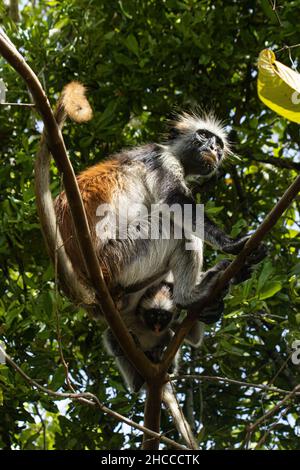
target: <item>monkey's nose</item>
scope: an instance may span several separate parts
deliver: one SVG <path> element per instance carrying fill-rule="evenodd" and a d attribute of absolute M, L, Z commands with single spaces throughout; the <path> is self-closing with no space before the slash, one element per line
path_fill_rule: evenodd
<path fill-rule="evenodd" d="M 161 330 L 161 325 L 159 324 L 155 324 L 154 327 L 154 332 L 157 334 L 159 334 Z"/>

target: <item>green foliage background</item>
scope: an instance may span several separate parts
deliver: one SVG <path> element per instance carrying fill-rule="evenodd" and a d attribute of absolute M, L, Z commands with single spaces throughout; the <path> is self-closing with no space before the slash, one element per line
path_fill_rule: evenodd
<path fill-rule="evenodd" d="M 239 159 L 231 159 L 218 177 L 201 189 L 201 199 L 210 215 L 233 236 L 255 229 L 296 175 L 299 168 L 299 127 L 278 117 L 259 102 L 256 92 L 256 61 L 259 51 L 268 46 L 276 48 L 300 43 L 299 24 L 300 0 L 277 2 L 276 13 L 270 1 L 150 0 L 52 0 L 46 1 L 23 2 L 21 21 L 17 26 L 9 19 L 5 5 L 0 3 L 0 16 L 7 33 L 24 55 L 41 80 L 53 104 L 64 84 L 75 78 L 86 84 L 95 113 L 94 120 L 82 127 L 71 124 L 66 125 L 65 138 L 76 171 L 101 160 L 110 153 L 125 147 L 159 139 L 164 130 L 164 123 L 176 110 L 187 109 L 197 104 L 206 109 L 214 108 L 217 114 L 228 123 Z M 36 213 L 33 169 L 40 128 L 37 115 L 29 108 L 0 106 L 0 336 L 8 352 L 29 375 L 56 390 L 64 389 L 64 374 L 57 343 L 55 311 L 59 311 L 64 353 L 78 390 L 94 392 L 107 405 L 138 422 L 143 416 L 143 398 L 129 394 L 125 389 L 113 362 L 102 350 L 100 329 L 63 297 L 55 295 L 53 271 L 46 253 Z M 208 330 L 204 346 L 200 351 L 183 350 L 182 373 L 224 376 L 244 381 L 274 385 L 289 390 L 299 383 L 300 371 L 290 360 L 293 340 L 300 339 L 299 263 L 299 197 L 268 238 L 269 256 L 256 270 L 250 280 L 234 288 L 228 297 L 223 322 Z M 9 367 L 0 365 L 0 447 L 27 449 L 96 449 L 139 448 L 141 436 L 102 413 L 81 405 L 53 400 L 33 390 Z M 182 380 L 177 383 L 183 405 L 192 404 L 196 429 L 203 449 L 236 449 L 242 447 L 247 426 L 281 399 L 278 395 L 218 382 Z M 280 411 L 266 424 L 258 428 L 252 439 L 254 446 L 273 422 L 278 424 L 267 437 L 263 448 L 296 449 L 299 445 L 299 421 L 296 402 L 283 417 Z M 7 102 L 30 102 L 23 80 L 0 58 L 0 74 L 8 87 Z M 171 437 L 178 439 L 168 416 L 163 414 L 163 429 Z M 278 53 L 278 59 L 290 66 L 287 49 Z M 57 172 L 53 166 L 53 191 L 58 192 L 59 182 Z M 207 249 L 207 265 L 216 261 L 216 254 Z M 299 48 L 290 50 L 295 61 L 299 55 Z"/>

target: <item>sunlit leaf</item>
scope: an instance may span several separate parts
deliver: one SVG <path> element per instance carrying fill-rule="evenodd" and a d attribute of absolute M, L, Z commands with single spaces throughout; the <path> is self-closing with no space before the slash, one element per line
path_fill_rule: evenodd
<path fill-rule="evenodd" d="M 260 53 L 258 61 L 258 67 L 259 71 L 257 83 L 257 87 L 259 98 L 270 108 L 279 114 L 294 122 L 300 123 L 300 74 L 276 60 L 275 53 L 267 48 Z"/>

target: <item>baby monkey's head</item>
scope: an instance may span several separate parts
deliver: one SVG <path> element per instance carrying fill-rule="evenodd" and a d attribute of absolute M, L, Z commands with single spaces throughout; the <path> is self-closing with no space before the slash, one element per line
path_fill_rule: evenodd
<path fill-rule="evenodd" d="M 163 282 L 156 286 L 150 287 L 142 298 L 137 309 L 137 313 L 141 318 L 144 324 L 157 335 L 163 334 L 168 328 L 170 328 L 176 316 L 177 310 L 173 300 L 172 290 L 172 286 L 165 282 Z"/>

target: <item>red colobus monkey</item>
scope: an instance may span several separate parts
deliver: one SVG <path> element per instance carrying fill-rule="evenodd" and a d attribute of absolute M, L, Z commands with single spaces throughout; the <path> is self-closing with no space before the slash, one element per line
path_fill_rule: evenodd
<path fill-rule="evenodd" d="M 173 124 L 167 139 L 162 143 L 154 143 L 123 151 L 85 170 L 77 176 L 77 180 L 86 212 L 92 239 L 107 285 L 113 295 L 118 290 L 123 292 L 121 314 L 134 335 L 138 334 L 139 344 L 145 352 L 149 351 L 153 361 L 160 360 L 152 354 L 156 347 L 163 348 L 168 341 L 174 320 L 173 313 L 164 318 L 164 327 L 158 336 L 164 335 L 163 341 L 148 341 L 153 332 L 148 309 L 144 308 L 151 286 L 155 288 L 170 272 L 173 278 L 172 308 L 188 308 L 196 305 L 228 264 L 225 260 L 203 273 L 203 241 L 197 232 L 197 207 L 187 183 L 188 176 L 210 176 L 217 170 L 230 150 L 224 128 L 213 115 L 200 116 L 183 114 Z M 188 205 L 191 210 L 190 223 L 183 227 L 184 237 L 176 238 L 173 231 L 168 239 L 164 238 L 160 229 L 156 238 L 131 236 L 131 229 L 140 218 L 140 207 L 150 208 L 153 204 L 166 209 L 175 206 L 183 209 Z M 55 202 L 55 210 L 62 243 L 66 254 L 66 263 L 62 263 L 62 270 L 70 259 L 80 279 L 87 280 L 87 275 L 77 241 L 70 209 L 65 192 L 61 192 Z M 67 115 L 78 121 L 87 120 L 91 115 L 91 110 L 84 95 L 84 87 L 75 81 L 64 87 L 56 112 L 57 122 L 61 128 Z M 236 240 L 229 237 L 209 220 L 204 218 L 204 241 L 226 253 L 237 254 L 245 244 L 247 237 Z M 104 204 L 110 208 L 110 214 L 120 221 L 126 213 L 127 237 L 106 235 L 99 237 L 97 227 L 100 220 L 99 210 Z M 49 157 L 37 161 L 37 196 L 41 220 L 50 194 L 45 195 L 43 178 L 45 171 L 49 172 Z M 222 296 L 214 304 L 200 313 L 197 337 L 190 341 L 197 345 L 200 340 L 200 320 L 208 323 L 217 319 L 221 313 L 223 302 Z M 105 342 L 107 350 L 116 356 L 116 347 L 111 333 L 107 331 Z M 153 321 L 157 323 L 158 309 L 153 308 Z M 136 332 L 141 326 L 144 332 L 143 336 Z M 147 215 L 146 220 L 147 227 L 152 221 Z M 47 245 L 54 246 L 54 242 L 50 240 Z M 186 250 L 187 241 L 190 245 Z"/>
<path fill-rule="evenodd" d="M 186 183 L 186 178 L 191 175 L 207 176 L 213 174 L 230 151 L 225 131 L 219 122 L 212 116 L 197 117 L 193 115 L 184 114 L 174 123 L 167 141 L 162 144 L 149 144 L 119 153 L 83 171 L 77 178 L 78 184 L 86 211 L 92 238 L 98 258 L 108 286 L 112 291 L 117 285 L 125 290 L 130 287 L 171 272 L 174 278 L 174 300 L 177 305 L 188 307 L 196 302 L 203 296 L 205 284 L 206 273 L 202 273 L 203 255 L 203 241 L 193 233 L 180 239 L 171 236 L 170 239 L 130 238 L 130 228 L 125 239 L 110 237 L 99 237 L 97 233 L 97 225 L 99 221 L 98 208 L 107 204 L 118 220 L 126 213 L 129 218 L 127 228 L 131 227 L 140 214 L 135 212 L 139 210 L 139 205 L 149 208 L 154 204 L 170 207 L 175 204 L 183 209 L 186 204 L 192 209 L 192 228 L 196 228 L 196 204 Z M 66 251 L 76 269 L 83 278 L 87 276 L 78 246 L 70 210 L 64 191 L 56 198 L 55 207 L 59 227 Z M 204 225 L 204 240 L 227 253 L 238 253 L 247 239 L 237 240 L 231 239 L 206 218 Z M 64 89 L 59 109 L 68 112 L 69 103 L 74 102 L 79 93 L 74 82 Z M 219 270 L 216 266 L 208 272 L 216 274 L 225 267 L 221 264 Z M 185 245 L 188 240 L 192 242 L 192 249 L 186 250 Z"/>

